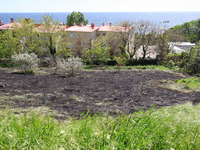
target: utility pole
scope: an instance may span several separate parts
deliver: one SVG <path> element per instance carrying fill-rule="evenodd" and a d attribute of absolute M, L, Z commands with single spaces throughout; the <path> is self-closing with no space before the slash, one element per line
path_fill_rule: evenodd
<path fill-rule="evenodd" d="M 166 27 L 166 23 L 169 23 L 171 21 L 163 21 L 164 24 L 165 22 L 164 30 Z"/>

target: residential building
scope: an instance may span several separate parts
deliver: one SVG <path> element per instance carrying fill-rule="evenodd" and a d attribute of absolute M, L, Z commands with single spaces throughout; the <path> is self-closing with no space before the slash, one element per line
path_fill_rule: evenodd
<path fill-rule="evenodd" d="M 69 26 L 61 25 L 54 30 L 53 31 L 54 33 L 60 30 L 63 30 L 68 33 L 68 39 L 69 45 L 68 47 L 72 49 L 72 52 L 81 57 L 83 50 L 92 48 L 94 41 L 98 38 L 103 38 L 108 32 L 115 33 L 119 33 L 118 36 L 118 40 L 114 39 L 114 38 L 115 37 L 111 37 L 113 41 L 111 42 L 110 43 L 111 53 L 113 50 L 113 54 L 117 47 L 121 46 L 120 42 L 127 42 L 127 48 L 131 48 L 130 41 L 133 41 L 134 35 L 134 31 L 132 27 L 131 26 L 127 26 L 126 24 L 122 26 L 113 26 L 111 22 L 110 25 L 105 25 L 105 23 L 104 22 L 102 26 L 95 26 L 94 22 L 90 25 L 84 26 L 82 22 L 78 25 L 77 26 L 74 22 L 73 26 Z M 20 23 L 15 23 L 13 18 L 11 18 L 11 23 L 10 23 L 3 25 L 2 21 L 1 23 L 0 21 L 0 30 L 8 29 L 12 29 L 15 24 L 19 24 Z M 42 26 L 39 24 L 35 24 L 35 27 L 36 31 L 41 32 L 45 32 L 45 30 L 42 30 Z M 129 36 L 125 38 L 127 39 L 123 39 L 123 36 L 119 41 L 119 35 L 124 36 Z M 30 19 L 25 19 L 25 21 L 28 21 Z M 114 44 L 114 40 L 116 41 L 116 44 Z M 127 38 L 131 37 L 130 38 L 130 39 Z"/>

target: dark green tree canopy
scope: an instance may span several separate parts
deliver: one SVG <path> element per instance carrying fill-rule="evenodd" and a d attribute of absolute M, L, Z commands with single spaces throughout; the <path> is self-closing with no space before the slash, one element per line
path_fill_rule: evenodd
<path fill-rule="evenodd" d="M 196 19 L 198 20 L 194 20 L 189 22 L 185 22 L 184 24 L 175 26 L 175 27 L 170 28 L 170 30 L 175 31 L 175 30 L 179 30 L 183 32 L 181 33 L 184 34 L 184 35 L 188 41 L 192 42 L 193 43 L 197 43 L 200 39 L 200 19 Z"/>
<path fill-rule="evenodd" d="M 84 23 L 82 24 L 87 25 L 88 24 L 88 20 L 87 19 L 86 20 L 84 16 L 81 12 L 77 12 L 73 11 L 72 13 L 67 16 L 67 23 L 65 23 L 69 26 L 73 26 L 74 21 L 78 26 L 80 23 Z"/>

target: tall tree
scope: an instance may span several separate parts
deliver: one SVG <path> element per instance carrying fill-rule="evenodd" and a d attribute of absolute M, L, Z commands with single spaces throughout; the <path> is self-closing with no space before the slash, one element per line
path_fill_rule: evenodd
<path fill-rule="evenodd" d="M 67 16 L 67 23 L 65 23 L 69 26 L 73 26 L 74 21 L 78 26 L 80 23 L 84 23 L 82 24 L 87 25 L 88 24 L 88 20 L 87 19 L 86 20 L 84 16 L 81 12 L 77 12 L 73 11 L 72 13 Z"/>
<path fill-rule="evenodd" d="M 127 59 L 132 59 L 135 54 L 134 49 L 133 51 L 134 35 L 134 27 L 131 25 L 133 25 L 131 21 L 120 21 L 117 26 L 115 26 L 111 27 L 111 32 L 107 35 L 109 35 L 108 37 L 113 40 L 110 40 L 112 46 L 114 42 L 116 48 L 120 49 L 121 55 Z M 113 51 L 112 53 L 114 54 Z"/>
<path fill-rule="evenodd" d="M 182 42 L 184 41 L 184 37 L 183 36 L 180 32 L 179 30 L 173 30 L 175 31 L 170 30 L 166 30 L 165 26 L 164 28 L 162 27 L 158 27 L 156 33 L 157 31 L 156 40 L 156 49 L 155 49 L 156 51 L 159 55 L 159 59 L 162 61 L 167 54 L 171 53 L 174 47 L 176 42 Z"/>
<path fill-rule="evenodd" d="M 66 32 L 64 31 L 65 27 L 66 26 L 61 26 L 59 25 L 59 21 L 55 21 L 53 18 L 53 16 L 48 15 L 50 14 L 45 14 L 40 22 L 41 22 L 41 26 L 36 30 L 41 34 L 39 34 L 41 41 L 42 39 L 43 47 L 44 51 L 46 48 L 47 52 L 49 52 L 51 56 L 55 57 L 56 52 L 59 52 L 56 54 L 60 55 L 59 54 L 63 56 L 64 57 L 71 56 L 70 49 L 68 49 L 68 37 Z"/>
<path fill-rule="evenodd" d="M 42 44 L 40 39 L 38 38 L 38 34 L 36 30 L 35 29 L 35 20 L 23 18 L 19 18 L 16 24 L 15 22 L 12 28 L 13 28 L 13 42 L 15 51 L 18 52 L 22 53 L 26 52 L 26 51 L 31 53 L 32 52 L 38 55 L 41 55 L 42 51 L 40 49 L 41 44 Z"/>
<path fill-rule="evenodd" d="M 42 20 L 39 22 L 41 22 L 41 26 L 39 26 L 37 30 L 40 34 L 39 34 L 41 41 L 42 39 L 43 47 L 46 47 L 49 51 L 52 56 L 55 56 L 56 52 L 56 38 L 58 37 L 58 33 L 56 33 L 60 30 L 59 21 L 55 21 L 53 18 L 53 16 L 48 15 L 50 14 L 45 14 L 44 16 L 43 14 Z"/>
<path fill-rule="evenodd" d="M 148 54 L 150 53 L 154 50 L 149 48 L 151 46 L 155 43 L 155 37 L 156 27 L 155 23 L 148 21 L 138 21 L 140 22 L 136 22 L 134 23 L 135 31 L 135 37 L 134 41 L 138 46 L 134 48 L 142 47 L 142 56 L 143 54 L 142 59 L 144 59 L 147 55 Z"/>

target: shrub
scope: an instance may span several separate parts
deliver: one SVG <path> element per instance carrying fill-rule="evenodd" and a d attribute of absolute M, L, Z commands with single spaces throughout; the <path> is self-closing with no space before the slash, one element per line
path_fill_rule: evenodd
<path fill-rule="evenodd" d="M 180 61 L 181 57 L 182 57 L 182 53 L 177 53 L 179 54 L 176 53 L 174 54 L 167 54 L 164 58 L 162 62 L 163 65 L 166 65 L 171 59 L 174 63 L 178 63 L 176 62 Z"/>
<path fill-rule="evenodd" d="M 57 64 L 60 69 L 62 69 L 62 71 L 67 72 L 69 76 L 75 76 L 77 71 L 83 66 L 82 59 L 78 57 L 71 57 L 66 60 L 64 59 L 57 61 Z"/>
<path fill-rule="evenodd" d="M 19 54 L 12 55 L 12 60 L 14 61 L 15 65 L 17 65 L 22 72 L 27 73 L 29 72 L 29 70 L 33 69 L 38 67 L 39 61 L 39 60 L 36 54 L 34 53 L 29 54 L 26 52 L 23 54 L 19 53 Z"/>
<path fill-rule="evenodd" d="M 200 51 L 191 49 L 189 53 L 182 53 L 182 56 L 181 54 L 182 59 L 179 64 L 179 67 L 182 68 L 184 69 L 182 70 L 190 74 L 196 74 L 200 73 Z"/>
<path fill-rule="evenodd" d="M 85 59 L 89 59 L 92 64 L 99 64 L 97 63 L 99 62 L 101 65 L 103 62 L 107 62 L 108 61 L 110 56 L 109 55 L 109 51 L 110 47 L 108 47 L 106 42 L 105 40 L 101 42 L 99 41 L 98 41 L 95 43 L 94 44 L 92 48 L 93 49 L 89 49 L 84 52 L 85 58 Z M 95 61 L 99 61 L 98 62 L 95 62 Z"/>
<path fill-rule="evenodd" d="M 125 60 L 123 58 L 114 56 L 114 60 L 118 63 L 116 65 L 119 72 L 121 68 L 121 66 L 124 66 L 125 62 L 124 64 Z"/>
<path fill-rule="evenodd" d="M 167 67 L 170 69 L 172 69 L 173 68 L 175 63 L 174 63 L 171 59 L 168 63 Z"/>

